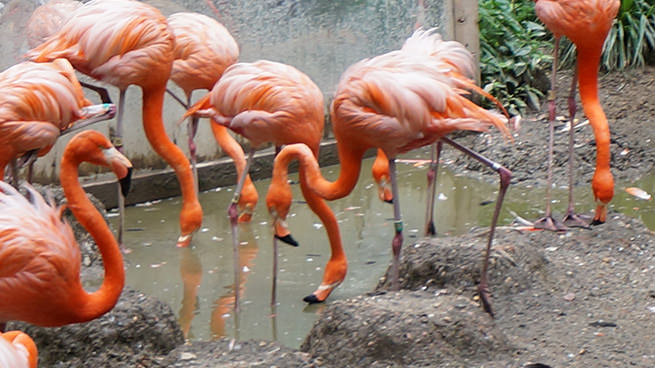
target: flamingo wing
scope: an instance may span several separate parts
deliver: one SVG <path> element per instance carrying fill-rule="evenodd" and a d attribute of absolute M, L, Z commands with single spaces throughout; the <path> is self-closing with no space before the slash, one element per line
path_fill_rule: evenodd
<path fill-rule="evenodd" d="M 474 83 L 461 72 L 470 73 L 473 60 L 461 43 L 441 41 L 440 36 L 435 33 L 419 30 L 406 43 L 403 49 L 364 60 L 351 66 L 341 78 L 332 107 L 336 117 L 334 127 L 337 137 L 349 134 L 358 137 L 360 144 L 369 147 L 381 147 L 390 158 L 414 148 L 430 143 L 455 130 L 466 130 L 483 131 L 494 125 L 507 134 L 506 119 L 496 112 L 480 108 L 468 99 L 469 90 L 478 91 Z"/>
<path fill-rule="evenodd" d="M 165 17 L 155 8 L 142 2 L 129 0 L 94 0 L 78 8 L 55 35 L 26 54 L 27 58 L 38 62 L 49 61 L 58 58 L 67 58 L 74 68 L 92 77 L 123 89 L 133 83 L 142 86 L 150 83 L 148 76 L 164 74 L 170 74 L 170 61 L 173 57 L 174 39 Z"/>
<path fill-rule="evenodd" d="M 309 77 L 292 66 L 265 60 L 260 60 L 252 63 L 238 63 L 229 67 L 212 90 L 210 100 L 215 109 L 223 116 L 233 117 L 229 127 L 247 138 L 256 146 L 264 142 L 272 141 L 277 145 L 302 142 L 312 147 L 318 147 L 323 131 L 323 97 L 319 88 Z"/>
<path fill-rule="evenodd" d="M 196 89 L 205 89 L 210 90 L 221 76 L 227 67 L 235 63 L 239 55 L 239 49 L 237 43 L 227 29 L 217 21 L 200 13 L 183 12 L 173 14 L 168 17 L 168 22 L 175 37 L 175 59 L 171 73 L 171 80 L 183 89 L 187 94 Z"/>

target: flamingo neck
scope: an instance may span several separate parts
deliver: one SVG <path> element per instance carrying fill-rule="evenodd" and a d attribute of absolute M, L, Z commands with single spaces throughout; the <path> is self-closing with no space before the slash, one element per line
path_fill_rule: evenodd
<path fill-rule="evenodd" d="M 285 147 L 276 158 L 273 173 L 273 180 L 286 181 L 288 174 L 288 166 L 296 158 L 299 162 L 300 166 L 299 170 L 302 174 L 308 188 L 309 188 L 320 197 L 327 200 L 333 200 L 342 198 L 351 193 L 357 182 L 361 167 L 361 161 L 365 151 L 348 149 L 341 144 L 338 145 L 338 152 L 340 164 L 340 171 L 339 176 L 336 181 L 331 182 L 323 177 L 316 159 L 312 151 L 309 147 L 303 144 L 293 144 Z"/>
<path fill-rule="evenodd" d="M 143 95 L 142 111 L 144 132 L 153 149 L 172 167 L 176 174 L 180 185 L 183 202 L 183 209 L 180 215 L 180 223 L 182 234 L 186 235 L 191 233 L 199 227 L 202 220 L 202 211 L 199 204 L 189 161 L 183 151 L 171 141 L 166 132 L 162 117 L 164 97 L 166 89 L 166 83 L 142 87 Z"/>
<path fill-rule="evenodd" d="M 610 134 L 608 122 L 599 100 L 598 93 L 598 79 L 597 75 L 600 58 L 600 49 L 595 48 L 592 50 L 578 49 L 578 66 L 579 84 L 581 100 L 585 114 L 588 118 L 592 127 L 595 137 L 597 153 L 596 162 L 596 169 L 609 171 L 610 163 Z"/>
<path fill-rule="evenodd" d="M 123 258 L 116 240 L 104 219 L 91 202 L 82 188 L 78 179 L 78 166 L 82 162 L 71 154 L 65 154 L 62 161 L 60 179 L 69 207 L 75 217 L 93 238 L 100 251 L 105 270 L 104 279 L 99 289 L 92 293 L 88 293 L 84 290 L 80 289 L 79 301 L 77 315 L 80 322 L 93 319 L 109 311 L 116 303 L 123 289 L 125 281 Z"/>

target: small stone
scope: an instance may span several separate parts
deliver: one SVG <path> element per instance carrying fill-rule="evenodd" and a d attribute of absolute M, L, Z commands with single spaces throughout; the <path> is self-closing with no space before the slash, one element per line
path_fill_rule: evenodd
<path fill-rule="evenodd" d="M 564 295 L 563 298 L 565 301 L 569 301 L 569 302 L 573 301 L 576 297 L 575 293 L 568 293 Z"/>
<path fill-rule="evenodd" d="M 196 355 L 192 353 L 186 352 L 182 352 L 180 356 L 180 360 L 184 360 L 185 361 L 189 360 L 196 359 Z"/>

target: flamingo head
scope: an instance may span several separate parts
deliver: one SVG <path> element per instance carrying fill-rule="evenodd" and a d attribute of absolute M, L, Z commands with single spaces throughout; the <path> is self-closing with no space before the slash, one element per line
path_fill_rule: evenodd
<path fill-rule="evenodd" d="M 269 188 L 266 199 L 266 202 L 269 212 L 273 218 L 274 237 L 292 246 L 299 246 L 298 242 L 291 236 L 286 220 L 290 207 L 292 199 L 291 189 L 287 181 L 279 181 L 273 180 Z"/>
<path fill-rule="evenodd" d="M 104 135 L 96 131 L 90 130 L 83 131 L 75 135 L 71 140 L 68 145 L 67 151 L 74 157 L 77 162 L 88 162 L 93 164 L 110 168 L 118 178 L 121 186 L 121 190 L 125 196 L 129 192 L 133 167 L 130 161 L 114 147 Z"/>
<path fill-rule="evenodd" d="M 607 211 L 607 206 L 613 197 L 614 193 L 614 181 L 612 175 L 609 170 L 598 171 L 597 169 L 592 179 L 592 188 L 597 206 L 594 217 L 592 221 L 592 225 L 597 225 L 602 224 L 606 221 Z"/>

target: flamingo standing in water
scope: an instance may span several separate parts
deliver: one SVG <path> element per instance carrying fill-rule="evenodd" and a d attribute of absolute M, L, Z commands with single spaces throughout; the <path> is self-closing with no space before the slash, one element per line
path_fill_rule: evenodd
<path fill-rule="evenodd" d="M 575 213 L 573 197 L 573 128 L 576 109 L 574 96 L 576 79 L 579 85 L 582 105 L 594 133 L 596 144 L 596 168 L 592 180 L 592 188 L 597 207 L 591 225 L 597 225 L 606 222 L 607 206 L 614 194 L 614 183 L 610 168 L 610 132 L 608 122 L 598 98 L 598 79 L 597 75 L 604 42 L 620 7 L 620 0 L 535 0 L 535 11 L 540 20 L 553 32 L 555 37 L 554 58 L 549 101 L 549 123 L 550 127 L 548 179 L 545 217 L 535 222 L 535 227 L 553 230 L 563 230 L 568 226 L 577 226 L 588 227 L 588 222 Z M 571 128 L 569 132 L 569 203 L 563 226 L 552 218 L 551 209 L 551 194 L 554 117 L 555 119 L 555 88 L 559 41 L 562 35 L 566 36 L 576 45 L 577 55 L 577 68 L 573 79 L 568 102 Z"/>
<path fill-rule="evenodd" d="M 94 292 L 89 293 L 84 290 L 80 277 L 80 250 L 70 225 L 61 218 L 64 207 L 55 207 L 48 203 L 29 184 L 25 184 L 28 194 L 28 199 L 10 185 L 0 182 L 0 291 L 0 321 L 1 325 L 10 320 L 20 320 L 36 325 L 48 327 L 84 322 L 97 318 L 113 308 L 123 289 L 125 277 L 122 255 L 115 238 L 102 216 L 95 208 L 79 183 L 78 167 L 83 161 L 112 169 L 120 181 L 125 193 L 127 193 L 132 166 L 130 162 L 112 146 L 107 138 L 99 132 L 89 130 L 79 133 L 67 144 L 61 161 L 60 180 L 67 202 L 67 206 L 79 222 L 92 236 L 100 251 L 105 269 L 103 284 Z"/>
<path fill-rule="evenodd" d="M 449 140 L 444 135 L 456 130 L 484 131 L 494 125 L 507 135 L 506 118 L 497 113 L 480 108 L 465 96 L 468 89 L 490 97 L 458 71 L 464 70 L 471 74 L 475 63 L 472 55 L 458 42 L 445 42 L 432 30 L 419 29 L 405 42 L 402 49 L 358 62 L 349 68 L 341 77 L 331 108 L 332 123 L 337 142 L 341 168 L 338 179 L 332 183 L 322 177 L 318 164 L 308 148 L 301 144 L 288 145 L 280 152 L 275 161 L 273 177 L 266 200 L 277 228 L 288 234 L 285 222 L 292 199 L 287 176 L 287 165 L 296 158 L 300 161 L 301 184 L 309 188 L 312 194 L 328 200 L 343 198 L 352 191 L 357 182 L 364 153 L 371 147 L 381 148 L 389 158 L 389 168 L 393 199 L 395 236 L 392 243 L 393 257 L 391 277 L 394 288 L 398 289 L 398 267 L 402 238 L 402 231 L 394 159 L 398 154 L 442 139 L 489 165 L 501 174 L 501 186 L 492 223 L 479 289 L 484 308 L 491 313 L 486 270 L 496 221 L 511 174 L 508 170 L 479 156 Z M 339 243 L 331 242 L 332 257 L 339 261 L 330 260 L 321 284 L 311 297 L 315 301 L 323 301 L 343 279 L 341 274 L 331 272 L 332 262 L 341 262 L 344 270 L 346 261 Z"/>
<path fill-rule="evenodd" d="M 175 171 L 181 188 L 183 202 L 180 217 L 181 236 L 177 240 L 178 246 L 188 246 L 194 232 L 202 225 L 202 209 L 198 200 L 191 168 L 184 152 L 170 140 L 163 124 L 162 114 L 164 97 L 174 58 L 175 40 L 164 16 L 153 6 L 134 0 L 94 0 L 78 8 L 57 33 L 45 42 L 27 53 L 27 57 L 38 62 L 48 61 L 57 58 L 67 58 L 75 69 L 96 79 L 117 86 L 120 91 L 115 141 L 118 148 L 122 147 L 122 116 L 124 111 L 125 93 L 129 85 L 139 85 L 142 90 L 142 112 L 145 135 L 153 148 Z M 119 203 L 122 210 L 124 204 L 122 198 Z M 119 228 L 119 241 L 122 232 Z"/>
<path fill-rule="evenodd" d="M 48 63 L 21 62 L 0 73 L 0 178 L 4 178 L 4 170 L 8 163 L 12 163 L 14 185 L 18 186 L 18 174 L 15 159 L 21 157 L 30 163 L 26 181 L 31 182 L 33 159 L 48 153 L 60 135 L 90 123 L 111 118 L 115 115 L 115 106 L 110 104 L 94 105 L 85 98 L 72 66 L 66 59 L 58 59 Z"/>
<path fill-rule="evenodd" d="M 191 103 L 191 97 L 194 90 L 201 89 L 211 90 L 227 67 L 235 63 L 239 55 L 239 49 L 237 43 L 225 27 L 214 19 L 199 13 L 182 12 L 173 14 L 167 18 L 176 40 L 175 49 L 175 59 L 170 79 L 182 89 L 186 96 L 186 104 L 171 93 L 187 110 Z M 245 156 L 242 148 L 228 132 L 224 126 L 216 124 L 210 124 L 215 138 L 222 150 L 234 160 L 238 175 L 242 173 L 246 163 Z M 253 209 L 259 197 L 249 175 L 246 178 L 239 203 L 240 213 L 239 222 L 245 222 L 250 221 Z M 199 185 L 196 164 L 196 147 L 194 139 L 197 130 L 198 118 L 194 116 L 188 127 L 188 141 L 192 167 L 196 184 Z"/>
<path fill-rule="evenodd" d="M 235 267 L 235 278 L 238 279 L 237 204 L 245 181 L 245 177 L 257 147 L 270 141 L 276 146 L 301 142 L 309 146 L 313 156 L 317 158 L 324 125 L 324 113 L 323 97 L 320 90 L 310 78 L 292 66 L 271 61 L 261 60 L 251 63 L 238 63 L 229 67 L 210 92 L 190 108 L 184 116 L 210 117 L 213 124 L 220 124 L 243 136 L 249 140 L 251 148 L 246 165 L 241 174 L 228 213 L 232 226 Z M 309 206 L 318 214 L 325 227 L 333 233 L 339 234 L 336 218 L 325 202 L 301 184 L 302 189 Z M 281 233 L 277 232 L 279 238 L 291 244 L 296 245 Z M 235 295 L 238 303 L 239 292 L 235 290 Z M 335 241 L 340 241 L 340 236 L 336 236 Z M 240 284 L 236 279 L 235 288 Z"/>
<path fill-rule="evenodd" d="M 25 333 L 18 331 L 8 331 L 10 332 L 0 333 L 0 367 L 13 368 L 36 368 L 38 364 L 38 355 L 37 348 L 33 340 Z"/>

